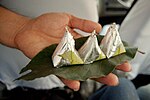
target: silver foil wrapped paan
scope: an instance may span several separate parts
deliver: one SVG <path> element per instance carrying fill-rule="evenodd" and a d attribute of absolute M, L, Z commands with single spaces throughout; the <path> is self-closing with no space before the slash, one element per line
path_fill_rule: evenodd
<path fill-rule="evenodd" d="M 84 63 L 84 64 L 88 64 L 93 62 L 94 61 L 99 60 L 105 58 L 105 56 L 103 52 L 101 50 L 98 44 L 98 40 L 97 39 L 95 30 L 94 30 L 91 35 L 90 35 L 86 41 L 78 51 L 80 56 Z"/>
<path fill-rule="evenodd" d="M 100 44 L 100 46 L 102 50 L 107 57 L 108 58 L 109 58 L 116 55 L 126 52 L 125 48 L 122 42 L 117 28 L 115 23 L 114 23 L 112 24 L 111 24 L 107 31 L 106 35 L 105 35 Z"/>
<path fill-rule="evenodd" d="M 71 34 L 68 29 L 68 27 L 66 27 L 66 30 L 64 35 L 62 39 L 56 48 L 52 56 L 53 63 L 54 67 L 60 67 L 64 65 L 68 65 L 79 64 L 83 64 L 83 62 L 75 48 L 75 42 L 72 35 Z"/>

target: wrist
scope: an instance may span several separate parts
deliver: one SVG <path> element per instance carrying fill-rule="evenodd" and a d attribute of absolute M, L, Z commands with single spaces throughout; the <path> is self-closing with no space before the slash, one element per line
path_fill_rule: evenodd
<path fill-rule="evenodd" d="M 15 13 L 8 10 L 4 8 L 0 7 L 0 43 L 1 43 L 10 47 L 12 47 L 16 48 L 15 42 L 14 41 L 15 37 L 20 30 L 22 29 L 25 24 L 29 22 L 30 19 L 29 18 Z"/>

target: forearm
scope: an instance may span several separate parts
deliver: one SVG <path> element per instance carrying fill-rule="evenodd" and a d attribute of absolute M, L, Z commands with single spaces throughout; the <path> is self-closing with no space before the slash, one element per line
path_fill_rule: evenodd
<path fill-rule="evenodd" d="M 1 43 L 10 47 L 16 47 L 14 40 L 17 33 L 29 20 L 29 18 L 23 16 L 10 11 L 2 7 L 0 7 L 0 43 Z"/>

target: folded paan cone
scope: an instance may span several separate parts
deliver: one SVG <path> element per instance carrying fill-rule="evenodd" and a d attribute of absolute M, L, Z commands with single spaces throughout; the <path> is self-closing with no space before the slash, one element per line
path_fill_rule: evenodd
<path fill-rule="evenodd" d="M 83 64 L 83 62 L 75 48 L 75 42 L 72 35 L 71 34 L 68 29 L 68 27 L 66 27 L 66 31 L 61 41 L 56 48 L 52 56 L 53 63 L 54 67 L 60 67 L 64 65 L 68 65 L 79 64 Z"/>
<path fill-rule="evenodd" d="M 100 44 L 100 46 L 102 50 L 108 59 L 109 58 L 113 56 L 115 56 L 122 53 L 126 52 L 125 48 L 122 42 L 117 28 L 115 23 L 113 23 L 108 29 L 106 34 L 102 40 Z"/>
<path fill-rule="evenodd" d="M 94 61 L 99 60 L 105 58 L 105 56 L 103 52 L 101 50 L 98 44 L 98 41 L 96 36 L 95 29 L 90 36 L 89 36 L 87 40 L 83 45 L 78 51 L 80 56 L 84 63 L 84 64 L 88 64 L 93 62 Z"/>

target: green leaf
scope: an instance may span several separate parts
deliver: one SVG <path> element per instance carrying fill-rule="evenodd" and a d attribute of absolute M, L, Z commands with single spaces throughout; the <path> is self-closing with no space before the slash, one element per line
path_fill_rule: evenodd
<path fill-rule="evenodd" d="M 55 44 L 48 47 L 43 50 L 34 57 L 29 63 L 29 64 L 20 71 L 20 74 L 25 72 L 29 70 L 31 70 L 32 71 L 16 79 L 17 80 L 23 79 L 24 80 L 32 80 L 36 78 L 45 77 L 52 74 L 62 77 L 67 79 L 84 81 L 89 78 L 96 78 L 108 75 L 110 73 L 114 70 L 117 65 L 121 64 L 126 61 L 129 61 L 133 59 L 137 51 L 137 49 L 136 47 L 132 47 L 127 44 L 127 42 L 123 42 L 124 46 L 125 46 L 126 52 L 112 57 L 108 59 L 107 58 L 100 60 L 94 62 L 90 64 L 83 64 L 77 65 L 63 66 L 59 68 L 55 68 L 53 65 L 52 60 L 52 55 L 57 45 Z M 77 51 L 82 45 L 83 45 L 87 38 L 88 37 L 84 37 L 76 40 L 75 41 Z M 99 42 L 100 41 L 101 41 L 103 37 L 104 36 L 97 36 Z"/>

